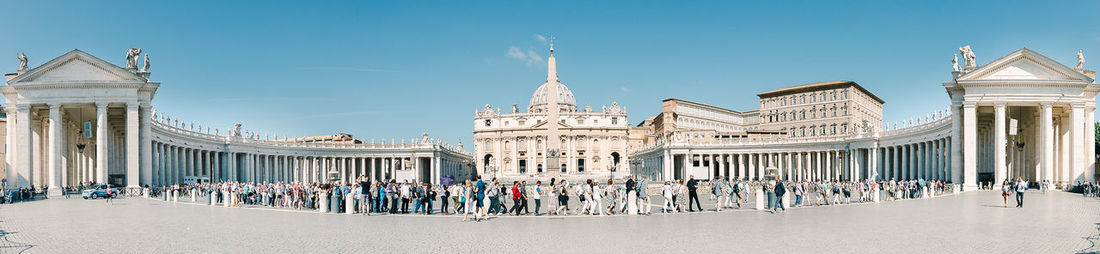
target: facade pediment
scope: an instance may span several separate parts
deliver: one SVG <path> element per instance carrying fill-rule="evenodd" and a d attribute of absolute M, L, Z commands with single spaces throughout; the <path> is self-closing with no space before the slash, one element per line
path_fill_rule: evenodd
<path fill-rule="evenodd" d="M 1048 80 L 1071 81 L 1079 81 L 1087 83 L 1092 83 L 1093 79 L 1085 75 L 1080 72 L 1035 52 L 1025 48 L 1014 52 L 960 76 L 958 81 L 1003 80 Z"/>
<path fill-rule="evenodd" d="M 136 82 L 145 83 L 146 79 L 122 68 L 79 50 L 74 50 L 65 54 L 28 71 L 8 82 L 9 85 L 63 83 L 123 83 Z"/>

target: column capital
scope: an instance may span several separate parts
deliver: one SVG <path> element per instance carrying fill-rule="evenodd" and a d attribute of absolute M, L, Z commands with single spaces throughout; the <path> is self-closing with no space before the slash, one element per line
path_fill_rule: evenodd
<path fill-rule="evenodd" d="M 51 111 L 53 111 L 59 109 L 61 107 L 61 103 L 53 102 L 55 103 L 47 103 L 47 104 Z"/>
<path fill-rule="evenodd" d="M 1006 102 L 1002 101 L 994 101 L 994 106 L 998 108 L 1004 108 L 1006 106 Z"/>
<path fill-rule="evenodd" d="M 964 101 L 966 102 L 963 102 L 962 107 L 967 108 L 975 108 L 977 106 L 977 102 L 968 101 Z"/>
<path fill-rule="evenodd" d="M 1048 108 L 1052 107 L 1054 103 L 1052 102 L 1046 101 L 1042 101 L 1044 102 L 1039 102 L 1040 106 L 1044 108 Z"/>
<path fill-rule="evenodd" d="M 129 110 L 133 109 L 134 110 L 139 109 L 137 108 L 141 105 L 140 104 L 139 102 L 126 102 L 125 104 L 127 109 Z"/>
<path fill-rule="evenodd" d="M 97 109 L 101 109 L 101 108 L 105 109 L 108 105 L 110 103 L 106 102 L 96 102 L 94 103 Z"/>

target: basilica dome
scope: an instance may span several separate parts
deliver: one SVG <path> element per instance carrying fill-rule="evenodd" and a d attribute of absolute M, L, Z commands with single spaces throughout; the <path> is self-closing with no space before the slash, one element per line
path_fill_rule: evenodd
<path fill-rule="evenodd" d="M 549 87 L 556 87 L 557 92 L 556 96 L 558 107 L 567 112 L 575 111 L 576 107 L 575 99 L 573 94 L 569 89 L 569 88 L 559 82 L 554 81 L 553 83 L 547 82 L 537 88 L 530 100 L 529 112 L 538 112 L 545 111 L 548 105 L 549 95 L 547 91 L 553 89 Z"/>

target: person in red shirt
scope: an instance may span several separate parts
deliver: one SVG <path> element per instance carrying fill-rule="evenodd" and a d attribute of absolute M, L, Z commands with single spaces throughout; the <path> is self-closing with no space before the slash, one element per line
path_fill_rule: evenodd
<path fill-rule="evenodd" d="M 511 190 L 511 196 L 513 201 L 513 205 L 512 210 L 508 212 L 514 211 L 516 216 L 518 216 L 521 211 L 520 208 L 520 200 L 521 194 L 519 189 L 519 185 L 518 181 L 514 181 L 513 186 Z"/>

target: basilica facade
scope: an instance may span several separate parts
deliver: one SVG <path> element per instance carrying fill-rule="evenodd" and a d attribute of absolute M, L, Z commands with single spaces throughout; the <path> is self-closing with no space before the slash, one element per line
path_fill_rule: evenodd
<path fill-rule="evenodd" d="M 502 112 L 500 108 L 494 108 L 490 105 L 475 111 L 473 132 L 475 144 L 476 169 L 480 175 L 508 178 L 548 178 L 552 177 L 579 178 L 609 177 L 618 174 L 622 176 L 629 174 L 630 169 L 627 163 L 628 131 L 631 127 L 628 123 L 626 109 L 613 102 L 597 111 L 588 106 L 578 109 L 574 94 L 557 78 L 556 61 L 551 43 L 547 77 L 545 82 L 535 90 L 525 111 L 514 105 L 510 111 Z"/>

